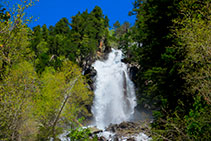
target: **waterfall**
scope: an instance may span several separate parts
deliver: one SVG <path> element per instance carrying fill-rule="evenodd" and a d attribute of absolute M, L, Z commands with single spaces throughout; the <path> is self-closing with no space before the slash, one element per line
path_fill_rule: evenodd
<path fill-rule="evenodd" d="M 95 96 L 92 108 L 92 112 L 95 119 L 95 123 L 98 129 L 103 129 L 106 127 L 110 124 L 118 124 L 124 121 L 129 121 L 132 116 L 134 112 L 134 109 L 136 105 L 136 100 L 133 82 L 130 79 L 128 75 L 127 69 L 127 65 L 120 61 L 123 57 L 121 50 L 117 50 L 113 49 L 112 50 L 110 54 L 109 52 L 108 59 L 104 61 L 101 61 L 97 60 L 93 65 L 93 66 L 97 72 L 97 74 L 95 84 L 95 90 L 94 92 Z"/>

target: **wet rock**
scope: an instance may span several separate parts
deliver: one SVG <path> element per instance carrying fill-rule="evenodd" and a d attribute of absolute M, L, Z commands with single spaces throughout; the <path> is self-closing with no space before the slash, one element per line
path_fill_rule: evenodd
<path fill-rule="evenodd" d="M 137 76 L 140 66 L 139 64 L 133 63 L 130 62 L 130 60 L 129 62 L 127 58 L 125 58 L 120 61 L 125 62 L 123 63 L 127 64 L 128 68 L 129 76 L 132 81 L 133 81 L 136 86 L 137 86 L 137 78 L 138 80 Z"/>
<path fill-rule="evenodd" d="M 106 141 L 108 140 L 104 137 L 102 136 L 98 138 L 98 141 Z"/>
<path fill-rule="evenodd" d="M 116 126 L 112 126 L 112 124 L 105 130 L 108 131 L 115 132 L 116 130 Z"/>
<path fill-rule="evenodd" d="M 88 68 L 84 70 L 84 74 L 88 79 L 89 89 L 93 91 L 95 87 L 94 86 L 95 77 L 97 73 L 95 69 L 93 68 L 95 67 L 89 66 Z"/>
<path fill-rule="evenodd" d="M 119 139 L 123 137 L 130 137 L 127 139 L 131 141 L 136 140 L 132 137 L 134 136 L 138 136 L 137 135 L 142 132 L 148 135 L 149 135 L 148 130 L 149 132 L 150 125 L 149 127 L 150 121 L 148 120 L 144 120 L 146 121 L 130 122 L 123 122 L 119 124 L 113 124 L 109 125 L 109 127 L 105 130 L 108 131 L 112 132 L 116 134 L 115 136 Z"/>
<path fill-rule="evenodd" d="M 124 129 L 128 127 L 129 123 L 127 122 L 121 122 L 123 123 L 119 124 L 119 128 Z"/>
<path fill-rule="evenodd" d="M 97 73 L 95 69 L 93 68 L 95 67 L 89 66 L 88 68 L 84 70 L 84 75 L 90 75 L 88 76 L 92 77 L 96 76 Z"/>
<path fill-rule="evenodd" d="M 104 131 L 102 130 L 101 130 L 96 127 L 90 127 L 89 129 L 92 135 L 94 134 L 98 134 L 99 133 Z"/>
<path fill-rule="evenodd" d="M 106 60 L 108 59 L 108 55 L 111 51 L 111 47 L 105 47 L 104 51 L 103 52 L 103 59 Z"/>
<path fill-rule="evenodd" d="M 136 82 L 137 78 L 138 71 L 138 67 L 136 66 L 131 66 L 129 69 L 129 75 L 132 81 L 135 82 Z"/>
<path fill-rule="evenodd" d="M 116 134 L 113 138 L 113 141 L 119 141 L 119 139 L 117 135 Z"/>
<path fill-rule="evenodd" d="M 102 46 L 101 46 L 102 48 L 97 52 L 96 56 L 89 57 L 79 63 L 82 68 L 84 73 L 82 73 L 86 76 L 87 76 L 88 79 L 89 89 L 93 91 L 95 89 L 94 85 L 95 77 L 97 73 L 93 66 L 91 65 L 97 60 L 106 60 L 106 59 L 108 55 L 111 51 L 111 47 L 108 47 L 104 46 L 104 41 L 102 41 Z"/>
<path fill-rule="evenodd" d="M 127 141 L 136 141 L 135 138 L 131 137 L 133 138 L 128 138 Z"/>

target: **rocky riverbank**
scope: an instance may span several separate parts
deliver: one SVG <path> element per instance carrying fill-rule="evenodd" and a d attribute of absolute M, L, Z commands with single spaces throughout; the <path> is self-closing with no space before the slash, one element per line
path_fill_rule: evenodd
<path fill-rule="evenodd" d="M 148 120 L 143 120 L 145 121 L 127 122 L 123 122 L 119 124 L 112 124 L 107 127 L 104 131 L 96 128 L 90 128 L 92 135 L 92 136 L 97 135 L 99 141 L 146 141 L 150 140 L 150 125 L 149 127 L 150 121 Z"/>

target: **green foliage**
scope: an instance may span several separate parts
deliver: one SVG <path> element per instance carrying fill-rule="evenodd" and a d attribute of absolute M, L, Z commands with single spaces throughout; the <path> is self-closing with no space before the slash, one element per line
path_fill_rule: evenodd
<path fill-rule="evenodd" d="M 91 133 L 89 129 L 87 128 L 78 128 L 74 129 L 71 129 L 69 134 L 66 136 L 70 138 L 70 140 L 75 141 L 97 141 L 97 137 L 91 138 L 90 135 Z"/>
<path fill-rule="evenodd" d="M 104 18 L 104 16 L 100 7 L 96 6 L 91 12 L 90 14 L 86 11 L 82 13 L 78 13 L 77 15 L 72 17 L 72 23 L 70 24 L 72 28 L 71 40 L 72 40 L 71 46 L 72 46 L 75 48 L 77 48 L 77 53 L 76 51 L 75 56 L 80 56 L 76 59 L 79 60 L 79 64 L 88 58 L 90 58 L 96 54 L 96 52 L 100 50 L 98 47 L 100 46 L 100 42 L 103 40 L 107 40 L 106 39 L 108 35 L 108 19 Z"/>
<path fill-rule="evenodd" d="M 57 22 L 54 28 L 54 33 L 57 34 L 68 34 L 70 31 L 69 25 L 67 24 L 69 24 L 68 19 L 64 18 L 63 18 L 58 22 Z"/>
<path fill-rule="evenodd" d="M 27 27 L 27 23 L 31 21 L 31 17 L 27 19 L 24 13 L 25 10 L 34 4 L 33 1 L 17 1 L 17 4 L 8 12 L 0 6 L 0 94 L 0 140 L 42 140 L 57 139 L 57 135 L 61 133 L 66 129 L 78 122 L 77 120 L 82 117 L 89 117 L 91 115 L 87 108 L 92 104 L 93 94 L 88 88 L 87 79 L 82 75 L 82 71 L 79 66 L 74 63 L 83 56 L 88 56 L 89 53 L 94 54 L 98 48 L 99 40 L 105 37 L 106 35 L 108 23 L 108 18 L 104 19 L 101 8 L 97 7 L 93 12 L 89 14 L 89 19 L 86 19 L 90 25 L 94 25 L 101 29 L 92 34 L 92 30 L 83 28 L 86 30 L 80 33 L 76 32 L 70 28 L 70 24 L 66 18 L 61 19 L 54 27 L 52 26 L 48 29 L 46 25 L 33 27 L 33 31 Z M 78 37 L 82 35 L 83 33 L 83 38 L 79 39 L 75 38 L 75 34 Z M 86 17 L 88 15 L 82 15 Z"/>
<path fill-rule="evenodd" d="M 129 22 L 125 22 L 121 25 L 118 20 L 117 22 L 114 23 L 113 28 L 114 29 L 110 30 L 110 40 L 108 41 L 112 42 L 110 44 L 115 48 L 121 49 L 123 52 L 125 56 L 125 61 L 129 63 L 137 64 L 139 59 L 139 49 L 137 48 L 138 42 L 136 42 L 133 38 L 133 28 L 135 27 L 131 27 L 130 23 Z"/>
<path fill-rule="evenodd" d="M 90 14 L 88 11 L 81 13 L 80 12 L 76 15 L 72 17 L 72 21 L 70 24 L 67 18 L 63 18 L 58 22 L 57 22 L 55 26 L 50 26 L 48 30 L 45 24 L 42 28 L 39 25 L 33 28 L 33 32 L 32 39 L 30 47 L 34 51 L 36 55 L 36 59 L 35 63 L 36 67 L 36 71 L 40 74 L 45 70 L 45 67 L 53 66 L 57 71 L 62 65 L 62 58 L 67 58 L 72 61 L 78 63 L 82 68 L 84 64 L 88 59 L 90 60 L 96 56 L 97 51 L 99 51 L 100 42 L 103 41 L 106 46 L 109 44 L 106 41 L 108 37 L 108 17 L 104 17 L 104 16 L 100 7 L 96 6 Z"/>
<path fill-rule="evenodd" d="M 25 59 L 30 60 L 34 56 L 30 49 L 28 47 L 29 43 L 29 35 L 30 29 L 25 25 L 30 21 L 31 17 L 23 16 L 25 15 L 24 13 L 26 9 L 30 7 L 33 3 L 33 1 L 28 1 L 26 0 L 25 3 L 21 1 L 17 1 L 18 5 L 11 9 L 10 8 L 5 14 L 3 9 L 1 14 L 0 31 L 0 78 L 2 79 L 6 74 L 12 66 L 14 64 L 21 62 Z M 10 1 L 6 1 L 6 3 L 8 2 Z"/>
<path fill-rule="evenodd" d="M 35 99 L 35 103 L 37 103 L 34 108 L 36 118 L 40 124 L 39 130 L 38 139 L 48 139 L 51 137 L 55 138 L 62 130 L 62 125 L 72 125 L 80 116 L 91 116 L 86 107 L 92 103 L 93 94 L 87 89 L 86 79 L 81 74 L 81 70 L 72 62 L 76 62 L 83 67 L 84 62 L 96 55 L 99 45 L 102 40 L 106 40 L 108 32 L 108 18 L 103 15 L 100 7 L 95 7 L 91 13 L 86 12 L 80 13 L 72 17 L 72 21 L 70 24 L 66 18 L 62 18 L 55 26 L 50 26 L 48 30 L 45 24 L 43 27 L 38 26 L 33 28 L 31 45 L 30 46 L 36 55 L 34 60 L 35 67 L 41 78 L 40 81 L 40 92 Z M 75 86 L 70 89 L 71 85 Z"/>
<path fill-rule="evenodd" d="M 192 139 L 197 140 L 199 137 L 204 140 L 209 140 L 210 138 L 211 126 L 210 119 L 211 115 L 210 112 L 208 112 L 210 108 L 210 105 L 207 105 L 205 101 L 204 101 L 202 97 L 198 96 L 194 99 L 195 101 L 193 105 L 193 109 L 190 109 L 189 114 L 184 117 L 186 122 L 186 131 L 189 137 L 190 136 Z"/>
<path fill-rule="evenodd" d="M 176 33 L 179 38 L 181 38 L 182 45 L 181 49 L 186 50 L 186 54 L 179 71 L 185 81 L 185 87 L 184 94 L 194 97 L 193 104 L 192 108 L 189 109 L 188 114 L 184 116 L 186 128 L 185 132 L 191 139 L 196 140 L 200 139 L 203 140 L 208 140 L 211 138 L 210 131 L 211 130 L 210 125 L 210 121 L 211 117 L 210 112 L 210 101 L 211 103 L 210 88 L 211 84 L 210 77 L 210 54 L 211 51 L 209 46 L 210 40 L 211 30 L 207 28 L 211 25 L 210 19 L 211 11 L 210 7 L 211 5 L 210 1 L 199 1 L 194 0 L 190 1 L 184 1 L 180 3 L 181 10 L 184 18 L 179 18 L 175 20 L 175 23 L 180 25 L 182 28 L 176 30 Z M 188 12 L 184 10 L 189 9 Z"/>
<path fill-rule="evenodd" d="M 0 134 L 0 138 L 3 139 L 13 140 L 21 136 L 23 131 L 24 132 L 28 132 L 29 136 L 31 134 L 36 134 L 32 132 L 34 131 L 26 131 L 29 129 L 25 129 L 24 124 L 29 121 L 32 115 L 31 107 L 33 106 L 33 102 L 32 101 L 36 94 L 37 93 L 39 92 L 39 88 L 37 86 L 37 77 L 33 67 L 31 63 L 25 62 L 23 62 L 13 66 L 10 72 L 7 77 L 5 77 L 3 81 L 0 84 L 1 84 L 0 97 L 1 101 L 0 110 L 1 111 L 0 116 L 0 130 L 1 130 Z M 35 122 L 32 119 L 31 122 Z"/>
<path fill-rule="evenodd" d="M 38 139 L 49 139 L 49 137 L 53 137 L 53 138 L 57 135 L 62 132 L 62 127 L 73 124 L 79 117 L 78 115 L 83 116 L 90 116 L 89 112 L 87 111 L 86 106 L 91 104 L 93 96 L 91 92 L 88 90 L 85 78 L 81 75 L 81 71 L 78 66 L 69 61 L 65 61 L 60 71 L 56 71 L 52 68 L 48 68 L 42 73 L 41 86 L 41 90 L 40 94 L 36 96 L 35 102 L 36 104 L 34 109 L 36 117 L 40 124 Z"/>
<path fill-rule="evenodd" d="M 210 119 L 211 115 L 209 111 L 210 109 L 210 105 L 207 105 L 203 98 L 199 96 L 198 96 L 194 98 L 195 101 L 192 109 L 185 110 L 189 112 L 188 113 L 187 115 L 182 116 L 179 110 L 175 110 L 173 114 L 168 114 L 170 115 L 165 117 L 160 114 L 162 113 L 157 111 L 155 115 L 156 117 L 156 122 L 152 123 L 153 128 L 152 129 L 153 139 L 156 140 L 205 140 L 209 140 L 211 136 L 210 135 L 211 128 L 210 127 Z"/>
<path fill-rule="evenodd" d="M 34 55 L 33 54 L 28 46 L 30 42 L 29 43 L 29 38 L 30 29 L 26 25 L 31 19 L 31 17 L 27 17 L 24 13 L 26 9 L 30 7 L 35 2 L 26 0 L 25 2 L 21 1 L 17 1 L 17 4 L 13 8 L 8 11 L 4 14 L 4 8 L 1 12 L 0 33 L 0 98 L 0 140 L 14 140 L 18 138 L 28 140 L 33 140 L 37 132 L 36 127 L 37 124 L 33 118 L 32 114 L 31 107 L 33 107 L 33 99 L 36 93 L 39 93 L 39 89 L 37 86 L 38 82 L 36 73 L 33 66 L 30 62 Z"/>
<path fill-rule="evenodd" d="M 1 48 L 0 53 L 1 58 L 0 62 L 0 66 L 1 78 L 4 72 L 5 73 L 7 71 L 7 67 L 11 67 L 13 63 L 14 64 L 20 62 L 25 59 L 25 58 L 30 59 L 34 56 L 33 55 L 31 51 L 28 47 L 29 43 L 28 39 L 28 35 L 29 29 L 24 26 L 26 25 L 18 25 L 19 27 L 11 31 L 8 29 L 12 26 L 8 24 L 5 25 L 5 24 L 1 22 L 0 25 L 4 31 L 3 30 L 0 34 L 0 44 Z"/>
<path fill-rule="evenodd" d="M 177 71 L 179 64 L 175 63 L 181 61 L 182 57 L 175 47 L 169 47 L 176 43 L 174 37 L 171 33 L 171 26 L 173 26 L 172 20 L 177 17 L 178 13 L 178 9 L 177 7 L 178 1 L 172 0 L 167 0 L 159 1 L 153 0 L 147 1 L 137 0 L 134 4 L 133 12 L 137 13 L 137 21 L 132 29 L 132 37 L 137 46 L 133 49 L 137 54 L 136 59 L 141 67 L 139 72 L 138 81 L 139 91 L 140 95 L 138 95 L 141 104 L 145 105 L 146 104 L 153 108 L 154 106 L 159 107 L 163 106 L 162 103 L 162 99 L 168 99 L 168 105 L 164 106 L 171 108 L 175 108 L 176 106 L 175 99 L 179 99 L 180 88 L 184 84 Z"/>
<path fill-rule="evenodd" d="M 184 12 L 184 18 L 175 20 L 176 24 L 181 24 L 182 28 L 178 30 L 176 30 L 178 37 L 182 39 L 183 47 L 182 45 L 183 50 L 186 50 L 186 54 L 185 58 L 182 62 L 181 68 L 180 68 L 179 72 L 183 75 L 183 79 L 187 80 L 186 81 L 186 92 L 190 94 L 194 95 L 198 94 L 202 96 L 207 103 L 209 104 L 211 103 L 211 99 L 210 90 L 211 83 L 210 79 L 211 73 L 210 74 L 211 67 L 209 64 L 211 63 L 210 58 L 211 60 L 211 50 L 209 46 L 211 42 L 210 37 L 211 39 L 211 30 L 206 27 L 211 27 L 211 21 L 210 23 L 211 15 L 210 17 L 211 12 L 211 8 L 206 9 L 211 5 L 209 1 L 204 1 L 200 4 L 197 3 L 199 2 L 192 0 L 194 1 L 189 1 L 187 2 L 189 6 L 193 6 L 194 11 L 190 11 L 191 13 L 191 19 L 187 14 L 189 13 Z M 184 2 L 185 3 L 181 3 L 182 10 L 186 8 L 186 3 Z M 197 15 L 203 15 L 202 17 Z"/>
<path fill-rule="evenodd" d="M 132 38 L 137 44 L 136 48 L 139 56 L 139 64 L 140 66 L 138 78 L 139 96 L 138 94 L 139 103 L 152 108 L 158 108 L 159 110 L 154 112 L 155 120 L 152 125 L 153 137 L 156 140 L 210 140 L 210 88 L 211 84 L 210 77 L 211 76 L 210 71 L 210 55 L 210 25 L 211 6 L 209 0 L 201 1 L 203 0 L 165 0 L 161 1 L 151 0 L 146 1 L 142 0 L 136 0 L 134 4 L 134 8 L 132 12 L 130 12 L 131 15 L 136 14 L 137 20 L 134 27 L 132 27 Z"/>
<path fill-rule="evenodd" d="M 11 16 L 10 16 L 9 12 L 5 12 L 6 9 L 1 7 L 3 7 L 4 6 L 0 5 L 0 10 L 1 8 L 0 12 L 0 21 L 8 21 L 9 20 Z"/>

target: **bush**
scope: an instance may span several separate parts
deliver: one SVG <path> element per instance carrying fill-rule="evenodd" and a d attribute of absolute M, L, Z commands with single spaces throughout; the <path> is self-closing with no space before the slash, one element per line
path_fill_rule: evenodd
<path fill-rule="evenodd" d="M 90 130 L 87 128 L 77 128 L 75 129 L 71 129 L 69 134 L 66 136 L 69 137 L 71 141 L 83 141 L 81 140 L 86 141 L 97 141 L 97 137 L 96 136 L 93 138 L 90 136 L 91 134 Z"/>

